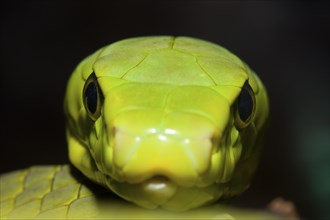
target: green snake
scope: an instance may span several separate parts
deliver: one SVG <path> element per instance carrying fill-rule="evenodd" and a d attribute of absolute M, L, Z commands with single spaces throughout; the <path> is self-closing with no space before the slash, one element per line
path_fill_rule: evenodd
<path fill-rule="evenodd" d="M 76 68 L 68 81 L 64 104 L 66 119 L 66 133 L 70 160 L 75 169 L 67 165 L 49 166 L 37 166 L 1 175 L 1 218 L 13 218 L 21 216 L 32 218 L 44 218 L 48 216 L 62 218 L 94 216 L 101 211 L 106 217 L 110 211 L 127 210 L 156 210 L 183 211 L 194 210 L 216 201 L 237 196 L 247 189 L 257 166 L 261 150 L 261 142 L 269 110 L 267 93 L 260 79 L 243 61 L 223 47 L 203 40 L 186 37 L 159 36 L 125 39 L 103 47 L 83 60 Z M 116 194 L 125 200 L 119 199 L 109 191 Z"/>

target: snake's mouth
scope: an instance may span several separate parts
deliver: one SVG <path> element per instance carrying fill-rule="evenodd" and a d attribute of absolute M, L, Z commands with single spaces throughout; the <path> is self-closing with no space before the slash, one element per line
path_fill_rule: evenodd
<path fill-rule="evenodd" d="M 183 211 L 217 200 L 222 194 L 222 187 L 217 186 L 217 184 L 212 184 L 205 187 L 199 187 L 195 186 L 187 187 L 181 185 L 172 179 L 164 175 L 155 175 L 138 183 L 119 182 L 108 177 L 107 185 L 111 190 L 121 197 L 138 205 L 145 208 L 150 209 L 160 208 L 168 210 L 179 211 Z"/>
<path fill-rule="evenodd" d="M 173 199 L 181 187 L 176 182 L 169 178 L 163 175 L 155 175 L 146 179 L 141 182 L 137 183 L 119 182 L 115 180 L 108 176 L 107 175 L 107 180 L 106 184 L 111 190 L 115 192 L 122 197 L 129 201 L 131 201 L 143 207 L 150 208 L 154 208 L 161 207 Z"/>

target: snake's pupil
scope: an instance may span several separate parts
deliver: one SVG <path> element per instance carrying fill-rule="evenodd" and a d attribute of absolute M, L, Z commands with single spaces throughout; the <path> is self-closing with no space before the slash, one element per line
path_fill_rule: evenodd
<path fill-rule="evenodd" d="M 90 82 L 85 91 L 85 94 L 87 106 L 90 113 L 94 114 L 96 112 L 97 106 L 97 87 L 95 83 L 96 82 Z"/>
<path fill-rule="evenodd" d="M 242 121 L 246 121 L 252 113 L 253 111 L 253 98 L 251 97 L 251 93 L 247 90 L 251 87 L 247 84 L 245 84 L 238 98 L 238 112 L 240 117 Z"/>

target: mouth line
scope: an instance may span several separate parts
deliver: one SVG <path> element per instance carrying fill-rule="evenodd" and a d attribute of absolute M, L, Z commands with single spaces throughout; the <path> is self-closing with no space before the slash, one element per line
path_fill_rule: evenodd
<path fill-rule="evenodd" d="M 167 177 L 162 175 L 157 175 L 153 176 L 150 178 L 145 181 L 148 181 L 150 180 L 156 183 L 169 182 L 173 182 L 170 180 L 171 179 Z"/>
<path fill-rule="evenodd" d="M 143 181 L 140 183 L 139 183 L 142 187 L 146 187 L 147 190 L 154 191 L 159 191 L 164 189 L 170 185 L 174 185 L 177 186 L 177 184 L 175 182 L 164 176 L 157 175 L 157 176 L 152 177 Z"/>
<path fill-rule="evenodd" d="M 170 178 L 164 175 L 159 175 L 147 176 L 141 180 L 133 183 L 126 180 L 115 179 L 111 176 L 107 174 L 105 174 L 107 181 L 114 181 L 123 183 L 134 186 L 135 185 L 140 185 L 146 182 L 151 182 L 154 184 L 168 183 L 170 182 L 175 184 L 179 186 L 181 185 L 177 183 Z M 183 187 L 182 185 L 181 187 Z"/>

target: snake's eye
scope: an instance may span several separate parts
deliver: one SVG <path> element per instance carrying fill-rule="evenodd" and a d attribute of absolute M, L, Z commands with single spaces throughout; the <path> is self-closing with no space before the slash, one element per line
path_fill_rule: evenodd
<path fill-rule="evenodd" d="M 101 91 L 97 82 L 97 79 L 95 73 L 93 72 L 88 78 L 85 83 L 83 91 L 83 103 L 86 110 L 90 118 L 94 121 L 98 119 L 101 114 L 101 110 L 102 100 L 103 99 Z"/>
<path fill-rule="evenodd" d="M 237 99 L 236 108 L 237 108 L 235 120 L 235 124 L 238 129 L 242 129 L 246 127 L 252 120 L 255 112 L 255 96 L 253 91 L 251 87 L 248 82 L 245 82 L 244 86 L 242 88 L 241 92 L 238 97 Z"/>

